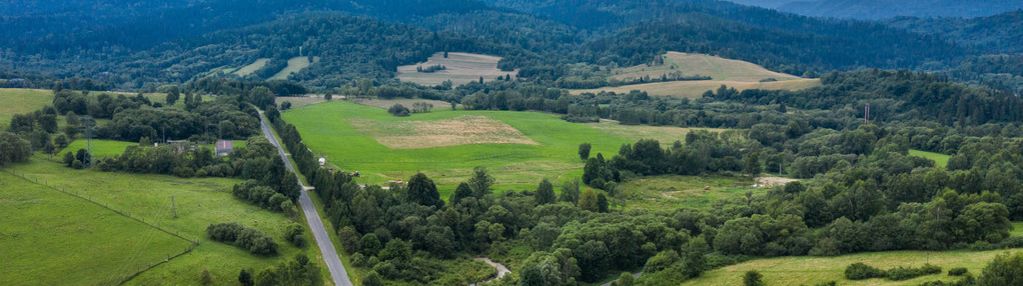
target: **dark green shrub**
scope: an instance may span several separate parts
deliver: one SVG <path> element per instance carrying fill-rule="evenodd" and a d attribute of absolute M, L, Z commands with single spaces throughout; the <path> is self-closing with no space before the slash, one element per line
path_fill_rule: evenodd
<path fill-rule="evenodd" d="M 962 267 L 957 267 L 949 270 L 948 273 L 949 276 L 962 276 L 968 273 L 968 271 L 966 268 Z"/>
<path fill-rule="evenodd" d="M 879 269 L 862 263 L 858 262 L 849 265 L 846 269 L 844 274 L 847 279 L 852 280 L 861 280 L 873 278 L 882 278 L 886 276 L 885 271 Z"/>
<path fill-rule="evenodd" d="M 929 264 L 925 264 L 924 266 L 918 268 L 908 267 L 898 267 L 891 269 L 887 270 L 887 278 L 890 280 L 899 281 L 906 280 L 922 276 L 936 274 L 941 273 L 941 268 L 937 266 Z"/>

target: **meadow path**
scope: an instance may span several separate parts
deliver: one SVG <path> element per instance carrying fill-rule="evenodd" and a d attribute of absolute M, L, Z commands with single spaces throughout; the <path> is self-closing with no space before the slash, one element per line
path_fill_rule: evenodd
<path fill-rule="evenodd" d="M 313 187 L 306 186 L 299 180 L 302 190 L 299 200 L 299 204 L 313 233 L 314 237 L 333 280 L 333 284 L 339 286 L 354 286 L 351 281 L 323 224 L 317 209 L 309 196 L 308 191 Z M 287 169 L 292 172 L 298 174 L 288 158 L 283 147 L 277 140 L 266 121 L 265 117 L 260 111 L 260 121 L 262 132 L 271 144 L 275 146 Z"/>

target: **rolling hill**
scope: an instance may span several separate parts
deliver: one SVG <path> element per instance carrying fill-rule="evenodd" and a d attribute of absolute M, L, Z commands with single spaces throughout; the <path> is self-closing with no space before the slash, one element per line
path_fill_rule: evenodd
<path fill-rule="evenodd" d="M 700 96 L 707 91 L 716 89 L 723 85 L 741 90 L 752 89 L 779 90 L 800 90 L 821 85 L 818 79 L 806 79 L 787 74 L 771 71 L 761 66 L 743 61 L 727 59 L 710 55 L 669 52 L 661 56 L 657 64 L 647 64 L 613 70 L 611 78 L 616 80 L 629 81 L 634 81 L 638 79 L 657 79 L 663 76 L 669 77 L 673 75 L 690 76 L 707 76 L 710 80 L 676 80 L 634 84 L 601 88 L 572 90 L 572 94 L 593 93 L 604 91 L 623 94 L 633 90 L 639 90 L 655 96 L 679 96 L 695 98 Z"/>
<path fill-rule="evenodd" d="M 867 19 L 872 20 L 893 18 L 900 16 L 925 17 L 979 17 L 992 15 L 1023 8 L 1023 2 L 1011 0 L 966 1 L 954 0 L 813 0 L 811 1 L 797 1 L 778 6 L 778 10 L 810 16 L 841 18 Z"/>
<path fill-rule="evenodd" d="M 497 68 L 500 57 L 478 54 L 450 52 L 445 57 L 445 53 L 437 53 L 431 56 L 426 62 L 398 67 L 397 72 L 397 78 L 401 80 L 429 86 L 438 85 L 450 80 L 456 86 L 475 81 L 481 78 L 488 81 L 509 75 L 514 78 L 517 73 L 516 71 L 505 72 Z M 433 66 L 444 66 L 442 70 L 426 72 L 420 70 Z"/>

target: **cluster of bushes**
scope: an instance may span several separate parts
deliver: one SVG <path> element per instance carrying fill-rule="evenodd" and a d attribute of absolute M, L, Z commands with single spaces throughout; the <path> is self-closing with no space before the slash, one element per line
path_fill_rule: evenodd
<path fill-rule="evenodd" d="M 438 65 L 433 65 L 425 67 L 425 68 L 421 66 L 417 66 L 417 72 L 424 73 L 433 73 L 439 71 L 445 70 L 448 68 L 447 67 L 443 65 L 437 64 Z"/>
<path fill-rule="evenodd" d="M 256 229 L 245 227 L 237 223 L 228 223 L 212 224 L 207 227 L 206 231 L 209 238 L 215 241 L 232 244 L 247 250 L 253 254 L 262 255 L 273 255 L 277 253 L 278 246 L 271 237 Z"/>
<path fill-rule="evenodd" d="M 848 266 L 845 271 L 845 277 L 850 280 L 861 280 L 875 278 L 885 278 L 889 280 L 898 281 L 906 280 L 927 275 L 937 274 L 942 272 L 942 268 L 930 264 L 926 264 L 920 267 L 898 267 L 886 270 L 882 270 L 862 263 L 855 263 Z"/>
<path fill-rule="evenodd" d="M 694 131 L 686 134 L 685 143 L 678 141 L 670 148 L 664 149 L 657 140 L 641 140 L 633 144 L 626 144 L 621 147 L 618 154 L 610 160 L 605 160 L 602 154 L 587 160 L 582 179 L 585 184 L 598 188 L 606 189 L 609 182 L 619 182 L 626 178 L 667 174 L 688 175 L 695 175 L 707 173 L 736 172 L 747 170 L 754 175 L 758 174 L 762 163 L 758 159 L 748 160 L 759 153 L 750 150 L 758 148 L 755 143 L 745 139 L 741 134 L 733 132 L 714 133 L 705 131 Z"/>
<path fill-rule="evenodd" d="M 276 211 L 290 211 L 294 209 L 294 204 L 290 198 L 270 187 L 266 186 L 255 180 L 249 180 L 235 185 L 232 190 L 232 194 L 238 198 L 257 205 L 265 209 Z"/>
<path fill-rule="evenodd" d="M 87 150 L 83 149 L 80 149 L 75 152 L 70 151 L 66 152 L 62 160 L 65 166 L 71 168 L 78 169 L 82 169 L 91 166 L 92 162 L 91 154 Z"/>
<path fill-rule="evenodd" d="M 408 116 L 412 113 L 409 109 L 404 106 L 400 104 L 394 104 L 388 109 L 388 113 L 389 113 L 394 116 L 403 117 Z"/>
<path fill-rule="evenodd" d="M 26 161 L 31 157 L 32 149 L 28 141 L 23 139 L 15 134 L 7 132 L 0 132 L 0 167 L 2 167 L 12 163 L 22 162 Z"/>
<path fill-rule="evenodd" d="M 284 238 L 295 246 L 300 248 L 306 245 L 304 234 L 304 229 L 301 225 L 297 224 L 290 224 L 285 230 L 284 234 Z"/>

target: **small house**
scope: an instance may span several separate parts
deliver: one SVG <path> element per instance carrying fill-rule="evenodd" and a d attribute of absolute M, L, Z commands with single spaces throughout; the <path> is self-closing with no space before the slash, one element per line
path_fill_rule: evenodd
<path fill-rule="evenodd" d="M 233 153 L 233 142 L 228 140 L 218 140 L 215 147 L 216 151 L 216 155 L 219 157 L 228 156 L 232 151 Z"/>

